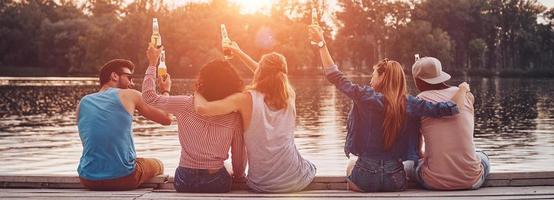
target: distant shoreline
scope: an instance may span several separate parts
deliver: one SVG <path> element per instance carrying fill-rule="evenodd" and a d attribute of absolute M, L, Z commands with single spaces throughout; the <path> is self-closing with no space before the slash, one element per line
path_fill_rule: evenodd
<path fill-rule="evenodd" d="M 92 79 L 97 79 L 97 74 L 65 74 L 60 72 L 56 72 L 37 67 L 26 67 L 22 68 L 8 67 L 0 67 L 0 80 L 7 80 L 11 79 L 16 80 L 69 80 Z M 455 77 L 460 77 L 465 76 L 495 78 L 493 77 L 506 78 L 554 78 L 554 69 L 549 69 L 539 68 L 535 70 L 529 70 L 507 69 L 499 72 L 495 72 L 482 69 L 473 69 L 469 71 L 455 71 L 447 70 L 445 71 Z M 314 67 L 315 72 L 310 70 L 301 70 L 291 71 L 290 76 L 293 77 L 312 77 L 316 74 L 321 75 L 318 67 Z M 359 71 L 350 70 L 345 68 L 344 72 L 350 76 L 358 77 L 369 77 L 371 73 L 363 70 Z M 191 75 L 179 76 L 172 76 L 177 79 L 192 79 L 196 77 L 196 73 Z M 135 72 L 135 76 L 138 78 L 142 78 L 142 72 Z M 407 68 L 405 70 L 406 75 L 411 76 Z M 242 74 L 246 76 L 250 75 Z"/>

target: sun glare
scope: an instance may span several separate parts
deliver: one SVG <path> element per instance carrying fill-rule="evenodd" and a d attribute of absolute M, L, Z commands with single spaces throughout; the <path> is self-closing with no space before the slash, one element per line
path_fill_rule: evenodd
<path fill-rule="evenodd" d="M 242 12 L 245 13 L 249 14 L 259 12 L 264 13 L 269 11 L 273 2 L 273 0 L 233 0 L 233 2 L 237 3 L 241 8 Z"/>

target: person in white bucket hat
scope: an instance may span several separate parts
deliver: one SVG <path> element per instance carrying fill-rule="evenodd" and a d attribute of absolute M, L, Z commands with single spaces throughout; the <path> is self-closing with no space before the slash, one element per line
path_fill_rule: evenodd
<path fill-rule="evenodd" d="M 423 137 L 424 145 L 422 149 L 422 159 L 416 164 L 414 168 L 407 170 L 412 172 L 411 176 L 421 185 L 426 189 L 443 190 L 476 189 L 482 186 L 488 176 L 490 169 L 490 164 L 488 156 L 483 152 L 476 149 L 473 141 L 474 121 L 474 98 L 469 91 L 464 104 L 460 106 L 460 114 L 454 116 L 439 118 L 422 117 L 421 122 L 421 126 L 420 130 Z M 412 67 L 412 73 L 417 89 L 422 92 L 417 96 L 424 100 L 435 102 L 441 102 L 449 99 L 458 91 L 458 87 L 450 86 L 445 83 L 452 77 L 442 70 L 442 64 L 437 58 L 431 57 L 424 57 L 418 60 L 416 55 L 416 60 Z"/>

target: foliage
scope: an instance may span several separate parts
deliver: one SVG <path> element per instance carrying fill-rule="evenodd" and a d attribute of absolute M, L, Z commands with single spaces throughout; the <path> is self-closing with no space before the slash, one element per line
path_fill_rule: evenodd
<path fill-rule="evenodd" d="M 274 51 L 285 54 L 292 74 L 300 74 L 314 69 L 319 63 L 318 53 L 308 42 L 307 26 L 311 19 L 311 8 L 315 7 L 320 15 L 329 10 L 329 2 L 276 0 L 269 13 L 241 13 L 240 7 L 227 0 L 193 1 L 180 7 L 168 8 L 163 0 L 136 0 L 130 3 L 120 0 L 88 0 L 84 2 L 73 0 L 0 0 L 0 61 L 1 75 L 7 75 L 6 70 L 22 67 L 19 73 L 33 67 L 56 75 L 95 75 L 104 62 L 114 58 L 125 58 L 134 61 L 139 75 L 147 66 L 145 55 L 151 32 L 151 23 L 153 16 L 159 18 L 163 44 L 167 54 L 168 71 L 176 77 L 193 76 L 203 64 L 213 59 L 221 59 L 219 24 L 225 24 L 231 37 L 248 53 L 258 60 L 262 54 Z M 338 0 L 339 11 L 330 14 L 333 18 L 319 21 L 326 31 L 327 42 L 339 66 L 368 72 L 372 65 L 385 57 L 398 60 L 408 69 L 413 62 L 413 54 L 438 57 L 447 71 L 465 73 L 508 74 L 520 73 L 539 74 L 554 74 L 554 50 L 554 8 L 548 9 L 535 0 L 447 0 L 396 1 L 384 0 Z M 240 65 L 238 61 L 232 63 Z"/>

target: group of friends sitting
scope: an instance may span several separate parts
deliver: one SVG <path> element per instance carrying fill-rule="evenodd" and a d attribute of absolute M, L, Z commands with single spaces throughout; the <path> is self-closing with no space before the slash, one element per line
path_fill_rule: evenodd
<path fill-rule="evenodd" d="M 162 50 L 149 46 L 146 53 L 149 63 L 142 85 L 142 92 L 132 89 L 133 83 L 132 79 L 135 66 L 131 61 L 122 59 L 111 60 L 102 67 L 99 77 L 101 87 L 98 92 L 83 96 L 77 108 L 78 128 L 83 150 L 77 171 L 82 185 L 92 190 L 129 190 L 137 188 L 150 179 L 165 172 L 163 164 L 159 159 L 137 157 L 133 141 L 132 124 L 135 111 L 146 118 L 163 125 L 171 125 L 173 115 L 178 123 L 178 136 L 181 148 L 180 161 L 174 175 L 174 187 L 177 192 L 194 192 L 217 193 L 229 192 L 234 181 L 245 180 L 250 189 L 257 192 L 281 193 L 302 191 L 308 187 L 316 175 L 316 165 L 303 157 L 294 143 L 296 113 L 295 102 L 296 94 L 289 80 L 286 58 L 278 53 L 264 54 L 258 62 L 242 51 L 236 42 L 222 46 L 233 52 L 254 74 L 251 83 L 246 86 L 237 72 L 227 60 L 216 60 L 208 63 L 201 68 L 198 74 L 193 94 L 181 95 L 170 95 L 172 83 L 170 75 L 156 76 L 156 66 Z M 489 173 L 490 166 L 488 157 L 484 152 L 476 150 L 473 140 L 474 122 L 474 98 L 467 83 L 452 87 L 445 82 L 452 77 L 443 71 L 439 60 L 432 57 L 424 57 L 415 61 L 412 67 L 412 73 L 417 89 L 422 92 L 416 97 L 408 95 L 406 78 L 401 64 L 397 61 L 385 59 L 374 65 L 370 84 L 355 84 L 341 72 L 333 60 L 325 42 L 322 29 L 316 25 L 311 25 L 309 29 L 311 41 L 316 41 L 324 69 L 325 78 L 353 102 L 347 121 L 347 134 L 344 150 L 350 161 L 346 168 L 346 178 L 349 189 L 360 192 L 401 191 L 406 189 L 407 180 L 415 181 L 423 188 L 437 190 L 477 189 L 483 185 Z M 231 166 L 223 164 L 231 151 Z"/>

